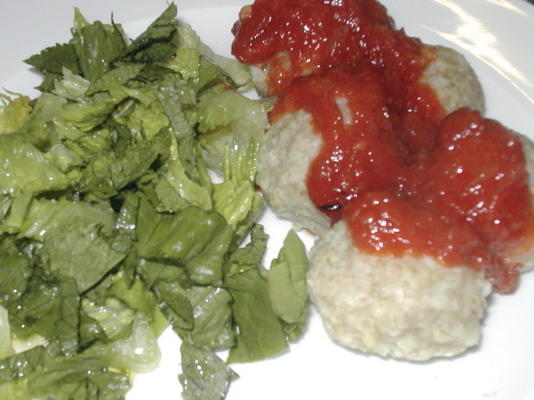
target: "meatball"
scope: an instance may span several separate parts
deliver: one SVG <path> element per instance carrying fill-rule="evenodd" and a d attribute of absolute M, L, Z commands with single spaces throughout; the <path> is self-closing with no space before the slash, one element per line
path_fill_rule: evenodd
<path fill-rule="evenodd" d="M 311 298 L 322 318 L 325 328 L 333 340 L 346 347 L 387 357 L 421 361 L 436 357 L 450 357 L 461 353 L 479 342 L 481 321 L 486 307 L 486 297 L 491 293 L 491 285 L 486 281 L 482 272 L 465 267 L 444 267 L 432 258 L 392 257 L 373 255 L 361 251 L 353 245 L 346 221 L 338 222 L 315 243 L 310 256 L 311 266 L 308 276 L 308 285 Z"/>
<path fill-rule="evenodd" d="M 325 232 L 330 226 L 330 219 L 316 207 L 309 198 L 306 183 L 306 178 L 309 166 L 318 153 L 322 145 L 322 138 L 313 128 L 310 115 L 301 110 L 284 116 L 272 125 L 266 136 L 259 156 L 257 174 L 257 182 L 260 187 L 267 202 L 278 217 L 291 221 L 299 228 L 303 228 L 319 235 Z"/>
<path fill-rule="evenodd" d="M 522 264 L 521 272 L 526 272 L 534 270 L 534 244 L 531 238 L 527 238 L 525 241 L 515 248 L 510 251 L 506 255 L 505 260 L 510 263 L 517 263 Z M 522 134 L 517 133 L 518 137 L 522 144 L 524 155 L 525 153 L 526 169 L 529 175 L 529 184 L 534 208 L 534 142 L 528 137 Z"/>
<path fill-rule="evenodd" d="M 464 56 L 460 53 L 451 48 L 440 46 L 426 46 L 424 51 L 433 53 L 434 57 L 424 71 L 419 81 L 430 86 L 444 109 L 446 114 L 463 107 L 471 108 L 479 111 L 483 113 L 485 108 L 483 91 L 480 83 L 474 71 Z"/>

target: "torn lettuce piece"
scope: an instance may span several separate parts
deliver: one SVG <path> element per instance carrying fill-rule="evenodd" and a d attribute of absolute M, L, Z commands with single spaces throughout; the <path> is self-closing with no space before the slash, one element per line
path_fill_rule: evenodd
<path fill-rule="evenodd" d="M 308 261 L 304 245 L 294 230 L 290 230 L 287 235 L 277 258 L 273 260 L 267 274 L 267 288 L 273 309 L 284 323 L 286 332 L 290 340 L 294 341 L 300 337 L 304 329 L 307 320 L 308 306 L 308 298 L 306 282 L 306 275 L 308 267 Z"/>
<path fill-rule="evenodd" d="M 57 347 L 53 345 L 49 345 L 45 346 L 41 345 L 19 353 L 13 354 L 7 357 L 0 359 L 0 385 L 6 383 L 13 382 L 20 379 L 26 378 L 32 374 L 52 358 L 59 354 Z"/>
<path fill-rule="evenodd" d="M 108 343 L 98 343 L 83 352 L 84 357 L 91 357 L 103 360 L 108 367 L 121 370 L 130 370 L 137 373 L 144 373 L 152 371 L 158 366 L 161 354 L 157 342 L 157 335 L 152 329 L 148 321 L 139 314 L 133 317 L 128 330 L 129 334 L 125 337 L 116 338 Z"/>
<path fill-rule="evenodd" d="M 47 349 L 43 346 L 38 346 L 20 353 L 10 355 L 0 359 L 0 398 L 4 399 L 25 400 L 33 400 L 27 388 L 28 377 L 38 369 L 44 366 L 45 364 L 54 354 L 53 345 Z"/>
<path fill-rule="evenodd" d="M 43 73 L 53 73 L 58 75 L 62 74 L 64 68 L 65 68 L 75 74 L 79 74 L 80 72 L 78 62 L 78 58 L 76 54 L 75 47 L 70 43 L 65 43 L 59 44 L 46 48 L 39 53 L 32 56 L 23 61 L 26 63 L 36 68 Z"/>
<path fill-rule="evenodd" d="M 158 89 L 156 95 L 170 123 L 170 126 L 177 139 L 182 139 L 185 137 L 193 137 L 195 134 L 193 127 L 185 111 L 184 106 L 192 106 L 196 101 L 196 96 L 189 86 L 173 77 L 167 77 Z"/>
<path fill-rule="evenodd" d="M 47 159 L 44 153 L 34 146 L 29 139 L 28 135 L 16 133 L 0 135 L 0 158 L 2 162 L 3 171 L 0 175 L 0 194 L 8 194 L 12 196 L 19 194 L 24 191 L 35 193 L 65 189 L 70 183 L 69 178 Z"/>
<path fill-rule="evenodd" d="M 249 121 L 255 128 L 251 134 L 264 131 L 268 126 L 268 121 L 267 112 L 270 107 L 269 103 L 262 100 L 256 100 L 250 99 L 233 90 L 227 90 L 204 96 L 199 103 L 198 117 L 199 125 L 199 131 L 205 133 L 227 125 L 234 121 Z"/>
<path fill-rule="evenodd" d="M 207 179 L 203 178 L 200 183 L 190 178 L 187 172 L 186 166 L 178 153 L 178 144 L 173 136 L 171 143 L 171 156 L 163 166 L 160 171 L 160 179 L 156 186 L 156 191 L 162 202 L 171 208 L 173 204 L 181 204 L 179 199 L 183 199 L 188 204 L 199 207 L 204 210 L 209 210 L 212 208 L 211 189 L 211 182 Z M 176 211 L 182 207 L 175 208 L 171 211 Z M 201 163 L 198 158 L 195 163 Z"/>
<path fill-rule="evenodd" d="M 32 275 L 33 271 L 33 267 L 29 258 L 25 253 L 16 246 L 15 237 L 6 235 L 0 238 L 0 304 L 6 307 L 19 299 L 27 291 L 28 282 Z"/>
<path fill-rule="evenodd" d="M 182 372 L 179 377 L 180 382 L 183 388 L 182 397 L 185 400 L 221 400 L 225 398 L 229 388 L 231 381 L 237 378 L 237 374 L 230 369 L 214 352 L 208 349 L 196 346 L 184 340 L 181 346 Z"/>
<path fill-rule="evenodd" d="M 125 270 L 121 270 L 111 278 L 112 283 L 106 293 L 113 298 L 119 300 L 136 313 L 141 313 L 147 321 L 151 322 L 155 332 L 159 335 L 167 324 L 161 321 L 161 316 L 154 293 L 148 288 L 137 273 L 133 276 L 131 280 L 127 277 Z M 140 262 L 139 258 L 135 260 L 136 267 Z"/>
<path fill-rule="evenodd" d="M 79 179 L 79 190 L 84 193 L 88 193 L 88 199 L 92 199 L 96 200 L 108 198 L 117 194 L 120 189 L 136 180 L 145 173 L 156 159 L 158 155 L 157 149 L 150 143 L 145 141 L 141 141 L 124 146 L 121 152 L 111 151 L 96 155 L 91 160 L 84 169 Z"/>
<path fill-rule="evenodd" d="M 239 266 L 261 265 L 267 248 L 267 243 L 269 238 L 262 225 L 255 224 L 250 231 L 250 241 L 245 246 L 238 248 L 232 253 L 229 261 L 229 265 L 234 265 L 233 269 L 234 271 L 238 270 Z"/>
<path fill-rule="evenodd" d="M 125 85 L 125 84 L 139 75 L 139 74 L 145 66 L 144 64 L 116 64 L 114 68 L 106 72 L 98 79 L 92 82 L 85 92 L 86 97 L 102 91 L 110 91 L 113 87 Z"/>
<path fill-rule="evenodd" d="M 262 198 L 256 191 L 254 180 L 256 161 L 256 155 L 259 148 L 253 138 L 248 146 L 244 146 L 233 152 L 227 151 L 224 164 L 224 174 L 222 182 L 214 185 L 213 199 L 214 205 L 214 209 L 221 214 L 230 225 L 237 226 L 251 217 L 251 215 L 253 220 L 257 215 L 263 204 Z"/>
<path fill-rule="evenodd" d="M 80 307 L 80 297 L 78 291 L 78 287 L 74 279 L 66 279 L 60 281 L 58 285 L 61 296 L 61 300 L 59 304 L 59 318 L 55 323 L 56 333 L 55 338 L 59 343 L 62 354 L 66 356 L 71 356 L 77 353 L 79 349 L 79 337 L 78 330 L 80 319 L 79 309 Z"/>
<path fill-rule="evenodd" d="M 168 65 L 169 68 L 175 71 L 180 73 L 184 79 L 191 79 L 198 78 L 200 71 L 200 54 L 197 50 L 193 49 L 179 48 L 177 51 L 175 56 L 172 60 Z"/>
<path fill-rule="evenodd" d="M 30 396 L 26 388 L 26 383 L 24 379 L 20 379 L 18 380 L 3 382 L 0 381 L 0 399 L 26 400 L 31 400 Z M 0 306 L 0 360 L 3 360 L 13 354 L 11 335 L 8 318 L 8 314 L 7 310 Z M 0 366 L 2 366 L 1 361 Z"/>
<path fill-rule="evenodd" d="M 224 146 L 224 151 L 222 167 L 223 175 L 223 181 L 215 185 L 213 196 L 215 210 L 225 217 L 228 224 L 237 226 L 253 216 L 252 220 L 257 215 L 256 211 L 261 208 L 262 202 L 261 197 L 256 193 L 255 182 L 257 158 L 263 136 L 263 130 L 267 125 L 265 109 L 258 103 L 245 101 L 243 107 L 249 109 L 243 113 L 257 114 L 257 118 L 254 118 L 253 126 L 248 129 L 242 129 L 243 125 L 237 131 L 230 134 L 223 129 L 223 135 L 229 134 L 228 138 L 212 148 L 209 156 L 211 160 L 220 158 L 218 146 Z M 204 110 L 204 114 L 209 115 L 211 109 L 216 115 L 224 103 L 233 103 L 240 95 L 232 91 L 226 91 L 209 98 L 208 104 Z M 231 117 L 225 121 L 221 119 L 219 123 L 229 124 L 233 129 L 237 126 L 232 121 L 242 120 L 241 117 L 234 116 L 235 120 Z"/>
<path fill-rule="evenodd" d="M 160 62 L 165 61 L 174 56 L 176 45 L 172 40 L 178 24 L 177 18 L 177 6 L 172 2 L 147 28 L 145 31 L 129 43 L 122 56 L 123 61 L 144 62 Z"/>
<path fill-rule="evenodd" d="M 242 161 L 238 163 L 240 170 L 239 176 L 248 177 L 252 182 L 255 177 L 256 157 L 262 142 L 265 130 L 269 126 L 267 112 L 270 108 L 268 103 L 258 100 L 251 100 L 232 90 L 227 90 L 220 93 L 216 93 L 204 96 L 199 103 L 197 117 L 201 134 L 199 140 L 203 150 L 203 154 L 209 167 L 221 173 L 224 171 L 224 163 L 226 158 L 240 157 Z M 240 152 L 239 156 L 234 154 Z"/>
<path fill-rule="evenodd" d="M 52 398 L 56 400 L 122 400 L 131 386 L 129 377 L 127 373 L 109 368 L 104 361 L 97 358 L 79 356 L 72 358 L 54 358 L 50 360 L 42 367 L 28 377 L 28 389 L 33 398 Z"/>
<path fill-rule="evenodd" d="M 107 120 L 117 105 L 127 97 L 127 94 L 122 92 L 116 93 L 117 97 L 105 92 L 97 93 L 90 97 L 84 97 L 81 101 L 68 103 L 63 106 L 61 112 L 57 117 L 62 121 L 71 125 L 85 132 L 87 132 L 97 128 Z"/>
<path fill-rule="evenodd" d="M 224 258 L 233 240 L 233 231 L 219 214 L 202 210 L 195 207 L 190 207 L 174 215 L 160 215 L 155 221 L 145 220 L 148 225 L 139 224 L 144 228 L 139 230 L 137 249 L 139 256 L 151 260 L 166 260 L 186 268 L 192 280 L 201 284 L 207 284 L 221 279 Z M 150 212 L 149 205 L 145 203 L 147 208 L 143 208 L 140 212 Z"/>
<path fill-rule="evenodd" d="M 68 101 L 66 99 L 48 92 L 42 94 L 34 101 L 32 111 L 24 127 L 24 130 L 31 139 L 32 143 L 42 150 L 51 144 L 52 138 L 57 133 L 57 128 L 56 127 L 59 122 L 57 117 L 61 114 L 63 107 Z"/>
<path fill-rule="evenodd" d="M 10 195 L 5 194 L 1 194 L 0 197 L 0 233 L 4 233 L 1 225 L 2 221 L 4 221 L 10 209 L 13 202 L 13 200 Z"/>
<path fill-rule="evenodd" d="M 225 180 L 224 182 L 215 185 L 213 197 L 215 210 L 221 214 L 229 225 L 236 226 L 247 218 L 251 212 L 256 210 L 258 206 L 262 204 L 261 198 L 256 192 L 253 183 L 249 181 L 241 181 Z"/>
<path fill-rule="evenodd" d="M 70 202 L 66 200 L 54 201 L 42 200 L 33 202 L 19 236 L 33 239 L 43 243 L 37 252 L 45 262 L 46 267 L 50 272 L 75 279 L 81 293 L 97 283 L 126 256 L 125 252 L 112 249 L 113 240 L 118 233 L 115 227 L 115 216 L 111 208 L 104 206 L 94 206 L 89 203 L 81 202 Z"/>
<path fill-rule="evenodd" d="M 153 101 L 147 104 L 138 102 L 133 107 L 133 109 L 123 123 L 134 132 L 138 132 L 146 139 L 151 140 L 155 138 L 157 134 L 168 128 L 169 121 L 163 111 L 162 107 L 158 101 Z M 133 95 L 131 91 L 129 95 Z"/>
<path fill-rule="evenodd" d="M 65 355 L 73 355 L 78 349 L 79 296 L 74 279 L 59 279 L 48 276 L 42 273 L 34 273 L 28 281 L 25 292 L 16 300 L 7 306 L 9 313 L 12 332 L 16 337 L 24 340 L 37 335 L 41 336 L 49 341 L 55 341 L 58 345 L 59 350 Z M 46 314 L 46 318 L 41 317 Z"/>
<path fill-rule="evenodd" d="M 225 280 L 225 286 L 230 292 L 234 300 L 233 305 L 234 320 L 238 327 L 237 345 L 229 350 L 228 363 L 239 363 L 256 361 L 266 359 L 282 353 L 288 349 L 287 339 L 281 323 L 274 311 L 271 304 L 267 289 L 267 283 L 257 266 L 239 266 L 240 270 L 227 276 Z"/>
<path fill-rule="evenodd" d="M 224 71 L 233 81 L 238 87 L 246 87 L 247 84 L 251 83 L 251 77 L 249 67 L 245 64 L 243 64 L 232 58 L 225 57 L 214 53 L 212 49 L 202 43 L 199 46 L 200 53 Z"/>
<path fill-rule="evenodd" d="M 89 87 L 90 86 L 90 82 L 79 75 L 73 73 L 69 70 L 64 67 L 62 73 L 63 77 L 60 81 L 59 79 L 55 81 L 55 87 L 53 93 L 61 97 L 72 100 L 77 100 L 81 99 Z"/>
<path fill-rule="evenodd" d="M 18 94 L 8 92 L 6 94 L 0 93 L 0 135 L 10 133 L 20 132 L 32 109 L 29 97 Z"/>
<path fill-rule="evenodd" d="M 205 286 L 196 286 L 187 289 L 187 296 L 192 307 L 194 322 L 193 328 L 185 338 L 193 343 L 198 347 L 210 349 L 215 351 L 228 349 L 234 345 L 235 341 L 234 333 L 232 325 L 232 307 L 231 309 L 232 298 L 228 291 L 221 287 Z"/>
<path fill-rule="evenodd" d="M 118 300 L 112 297 L 110 297 L 105 299 L 103 303 L 99 304 L 96 303 L 87 299 L 82 302 L 82 306 L 85 313 L 91 318 L 98 322 L 109 340 L 114 340 L 126 331 L 129 331 L 135 317 L 135 311 L 128 307 Z"/>
<path fill-rule="evenodd" d="M 228 268 L 224 281 L 224 287 L 232 294 L 233 301 L 232 305 L 235 322 L 237 326 L 237 341 L 235 346 L 230 349 L 228 363 L 236 363 L 256 361 L 264 359 L 280 354 L 288 349 L 288 345 L 282 323 L 274 312 L 269 295 L 264 270 L 261 264 L 266 247 L 267 236 L 258 224 L 251 233 L 251 241 L 244 247 L 236 250 L 229 261 Z"/>
<path fill-rule="evenodd" d="M 4 358 L 12 354 L 13 350 L 11 344 L 11 332 L 8 317 L 8 313 L 6 309 L 0 306 L 0 359 Z"/>
<path fill-rule="evenodd" d="M 176 333 L 181 336 L 192 330 L 194 323 L 193 308 L 186 293 L 186 287 L 191 285 L 183 269 L 172 265 L 145 260 L 141 260 L 139 267 L 139 272 L 148 286 L 154 294 L 158 302 L 159 307 Z"/>
<path fill-rule="evenodd" d="M 89 24 L 76 7 L 74 19 L 75 23 L 72 32 L 73 36 L 70 42 L 72 45 L 76 54 L 80 68 L 81 75 L 89 81 L 93 81 L 99 78 L 111 68 L 111 63 L 121 57 L 126 48 L 126 44 L 124 33 L 119 25 L 115 24 L 104 24 L 99 21 Z"/>
<path fill-rule="evenodd" d="M 26 379 L 18 379 L 10 382 L 0 383 L 0 398 L 4 399 L 27 400 L 32 400 L 26 386 Z"/>
<path fill-rule="evenodd" d="M 189 34 L 193 29 L 189 26 L 184 24 L 178 25 L 178 39 L 180 42 L 180 47 L 177 47 L 175 56 L 165 64 L 166 67 L 181 74 L 182 77 L 187 80 L 198 78 L 200 74 L 200 53 L 198 49 L 198 44 L 195 40 L 195 36 L 192 41 L 188 36 L 193 36 Z"/>

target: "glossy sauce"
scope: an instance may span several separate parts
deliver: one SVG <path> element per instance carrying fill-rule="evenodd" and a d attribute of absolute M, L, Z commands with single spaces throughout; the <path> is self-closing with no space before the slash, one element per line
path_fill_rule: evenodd
<path fill-rule="evenodd" d="M 244 8 L 232 30 L 235 37 L 232 46 L 232 54 L 243 63 L 258 65 L 266 71 L 268 95 L 278 94 L 297 77 L 324 72 L 338 65 L 360 66 L 363 62 L 378 72 L 382 72 L 395 107 L 410 110 L 419 110 L 428 113 L 441 113 L 433 95 L 425 85 L 415 84 L 425 66 L 433 59 L 433 55 L 418 39 L 409 37 L 401 30 L 394 29 L 393 21 L 383 6 L 375 0 L 312 0 L 304 2 L 300 0 L 256 0 L 253 4 Z"/>
<path fill-rule="evenodd" d="M 447 266 L 465 265 L 483 270 L 495 289 L 504 293 L 513 291 L 517 285 L 520 266 L 504 262 L 507 252 L 533 237 L 534 220 L 523 151 L 517 137 L 496 121 L 485 119 L 476 111 L 461 109 L 446 116 L 433 91 L 417 81 L 432 56 L 417 40 L 406 37 L 403 31 L 395 30 L 384 8 L 374 1 L 362 0 L 309 1 L 304 8 L 299 0 L 257 0 L 243 15 L 234 28 L 234 54 L 243 62 L 262 65 L 267 70 L 270 92 L 280 94 L 271 115 L 273 121 L 288 113 L 303 110 L 311 115 L 315 131 L 322 136 L 323 146 L 310 167 L 307 179 L 308 193 L 312 202 L 335 222 L 342 218 L 348 222 L 355 246 L 368 252 L 397 256 L 432 256 Z"/>
<path fill-rule="evenodd" d="M 312 115 L 315 130 L 323 135 L 323 145 L 319 154 L 310 166 L 307 183 L 308 191 L 311 201 L 334 221 L 340 219 L 345 205 L 364 191 L 377 190 L 396 191 L 409 163 L 408 148 L 395 136 L 396 116 L 392 115 L 387 103 L 384 88 L 380 83 L 380 75 L 369 69 L 355 71 L 335 68 L 322 75 L 316 75 L 296 80 L 279 98 L 271 114 L 273 123 L 281 116 L 296 110 L 303 110 Z"/>

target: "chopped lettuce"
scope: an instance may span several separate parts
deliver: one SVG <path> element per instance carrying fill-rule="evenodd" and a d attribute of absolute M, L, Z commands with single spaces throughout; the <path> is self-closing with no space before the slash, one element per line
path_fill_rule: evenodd
<path fill-rule="evenodd" d="M 18 132 L 21 130 L 31 111 L 30 100 L 27 96 L 17 95 L 13 98 L 7 94 L 0 93 L 0 135 L 8 133 L 13 133 Z"/>
<path fill-rule="evenodd" d="M 304 245 L 296 233 L 291 229 L 284 240 L 284 244 L 277 258 L 273 260 L 267 275 L 267 289 L 275 312 L 283 322 L 286 333 L 289 339 L 293 341 L 298 339 L 304 330 L 307 319 L 307 307 L 308 299 L 306 283 L 306 275 L 308 267 L 308 262 Z"/>
<path fill-rule="evenodd" d="M 83 357 L 76 357 L 71 359 L 53 358 L 32 374 L 28 379 L 28 389 L 33 398 L 51 398 L 59 400 L 117 400 L 124 399 L 125 395 L 131 386 L 128 374 L 122 373 L 109 368 L 105 361 L 97 358 Z M 50 388 L 54 388 L 53 397 L 51 397 Z"/>
<path fill-rule="evenodd" d="M 275 314 L 268 294 L 266 282 L 257 266 L 250 265 L 231 265 L 240 269 L 226 278 L 225 283 L 234 298 L 233 312 L 236 323 L 239 327 L 239 333 L 236 346 L 231 348 L 228 360 L 232 363 L 255 361 L 271 357 L 287 350 L 287 343 L 281 322 Z M 250 313 L 252 308 L 254 312 Z"/>
<path fill-rule="evenodd" d="M 111 64 L 123 54 L 127 44 L 125 40 L 124 34 L 117 24 L 104 24 L 99 21 L 89 24 L 81 14 L 79 10 L 75 8 L 75 23 L 72 31 L 73 35 L 70 43 L 73 47 L 76 54 L 81 73 L 87 80 L 92 81 L 99 78 L 111 68 Z"/>
<path fill-rule="evenodd" d="M 71 40 L 47 48 L 25 60 L 44 76 L 36 99 L 10 93 L 0 96 L 0 160 L 4 173 L 0 174 L 0 398 L 27 400 L 33 398 L 106 400 L 125 399 L 133 374 L 153 370 L 159 363 L 158 335 L 169 326 L 181 339 L 183 399 L 195 400 L 222 400 L 236 376 L 228 363 L 259 360 L 284 352 L 305 326 L 307 300 L 304 279 L 306 268 L 304 249 L 294 233 L 289 235 L 279 257 L 268 270 L 262 266 L 268 238 L 256 221 L 264 204 L 255 187 L 256 162 L 264 131 L 268 126 L 268 102 L 248 99 L 240 92 L 251 79 L 246 69 L 234 60 L 221 58 L 208 49 L 189 26 L 178 20 L 176 6 L 172 3 L 139 37 L 129 40 L 119 23 L 89 22 L 76 8 Z M 39 338 L 39 346 L 14 354 L 12 341 Z"/>
<path fill-rule="evenodd" d="M 13 133 L 0 135 L 0 157 L 2 161 L 3 172 L 0 176 L 0 193 L 15 196 L 25 191 L 35 193 L 65 189 L 68 185 L 68 177 L 62 172 L 50 161 L 46 158 L 46 154 L 41 151 L 32 144 L 29 137 L 22 133 Z"/>
<path fill-rule="evenodd" d="M 6 309 L 0 306 L 0 359 L 9 356 L 13 351 L 11 343 L 11 333 L 9 325 L 8 314 Z"/>
<path fill-rule="evenodd" d="M 237 374 L 230 369 L 218 356 L 208 349 L 195 346 L 184 340 L 181 346 L 182 367 L 183 371 L 179 378 L 184 389 L 182 395 L 183 400 L 217 400 L 225 398 L 229 388 L 231 381 L 237 378 Z"/>

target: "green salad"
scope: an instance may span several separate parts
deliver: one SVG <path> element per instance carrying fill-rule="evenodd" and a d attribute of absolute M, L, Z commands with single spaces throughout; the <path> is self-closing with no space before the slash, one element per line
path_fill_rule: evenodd
<path fill-rule="evenodd" d="M 181 338 L 181 369 L 176 385 L 181 384 L 183 399 L 223 399 L 231 383 L 237 376 L 229 364 L 265 359 L 285 351 L 304 331 L 308 310 L 305 277 L 307 262 L 304 246 L 297 235 L 290 230 L 278 255 L 267 269 L 263 264 L 268 238 L 258 220 L 264 206 L 255 186 L 256 158 L 268 120 L 269 102 L 249 99 L 242 94 L 250 79 L 246 68 L 233 60 L 217 56 L 200 41 L 194 31 L 176 18 L 177 8 L 172 3 L 142 34 L 130 40 L 119 23 L 89 22 L 75 9 L 71 40 L 50 47 L 24 60 L 43 75 L 37 98 L 4 91 L 0 96 L 0 399 L 112 400 L 125 398 L 135 374 L 156 369 L 160 355 L 157 340 L 164 329 L 171 329 Z M 19 342 L 32 342 L 28 349 L 15 351 Z"/>

